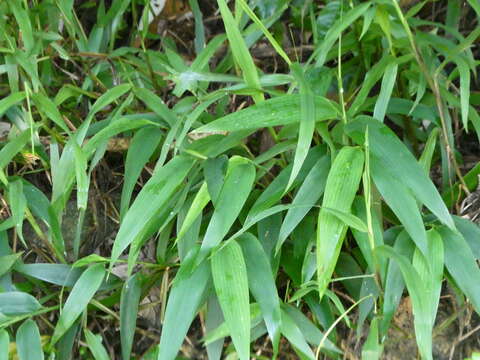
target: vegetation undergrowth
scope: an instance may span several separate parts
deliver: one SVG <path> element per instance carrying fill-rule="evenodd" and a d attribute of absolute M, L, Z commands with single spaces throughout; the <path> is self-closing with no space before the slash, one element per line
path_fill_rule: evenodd
<path fill-rule="evenodd" d="M 480 313 L 480 230 L 475 221 L 479 213 L 477 186 L 480 93 L 477 80 L 480 3 L 476 0 L 326 0 L 206 0 L 174 1 L 114 0 L 3 0 L 0 9 L 0 359 L 212 359 L 379 359 L 391 340 L 396 310 L 405 306 L 411 310 L 418 353 L 398 353 L 398 358 L 439 359 L 434 338 L 456 320 L 468 328 L 473 312 Z M 462 329 L 449 353 L 474 358 L 479 354 L 454 351 L 466 337 Z M 440 321 L 436 318 L 445 300 L 455 309 Z"/>

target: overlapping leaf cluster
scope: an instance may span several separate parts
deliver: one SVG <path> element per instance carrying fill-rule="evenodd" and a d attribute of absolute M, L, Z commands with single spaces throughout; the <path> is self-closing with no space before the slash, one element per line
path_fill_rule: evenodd
<path fill-rule="evenodd" d="M 459 26 L 460 13 L 478 25 L 480 7 L 477 1 L 444 0 L 445 22 L 427 21 L 423 14 L 433 1 L 423 1 L 409 7 L 394 0 L 350 1 L 235 1 L 234 8 L 224 0 L 217 1 L 225 32 L 207 39 L 198 0 L 190 0 L 195 22 L 195 58 L 188 65 L 171 39 L 161 39 L 161 49 L 149 49 L 147 29 L 133 35 L 142 39 L 140 48 L 119 45 L 128 24 L 138 24 L 140 4 L 129 0 L 99 1 L 96 20 L 86 28 L 73 1 L 6 1 L 0 3 L 1 121 L 10 128 L 0 150 L 0 178 L 4 208 L 0 225 L 0 360 L 16 354 L 22 359 L 70 359 L 80 355 L 97 359 L 140 357 L 133 346 L 140 302 L 159 287 L 165 295 L 159 337 L 144 358 L 175 359 L 193 322 L 200 317 L 204 325 L 203 341 L 210 360 L 235 352 L 240 360 L 250 359 L 253 342 L 268 334 L 274 359 L 283 337 L 301 359 L 342 358 L 336 326 L 340 322 L 369 333 L 362 350 L 363 359 L 380 358 L 393 316 L 404 292 L 411 297 L 417 345 L 422 359 L 432 359 L 432 335 L 442 288 L 450 287 L 480 312 L 478 226 L 451 213 L 465 191 L 474 189 L 478 166 L 463 178 L 455 131 L 480 133 L 479 98 L 469 95 L 478 62 L 471 48 L 480 35 L 480 26 L 465 30 Z M 82 233 L 97 166 L 108 158 L 109 140 L 122 136 L 131 139 L 124 158 L 121 197 L 118 207 L 118 231 L 107 254 L 88 256 L 88 244 Z M 290 15 L 300 22 L 312 54 L 297 62 L 281 41 L 282 20 Z M 268 74 L 249 52 L 261 41 L 275 50 L 284 70 Z M 121 347 L 107 349 L 93 319 L 104 315 L 119 331 Z M 72 198 L 79 212 L 74 242 L 67 243 L 61 221 Z M 252 140 L 260 131 L 272 140 L 267 150 L 260 153 Z M 143 261 L 141 248 L 156 243 L 156 262 Z M 51 188 L 40 188 L 31 182 L 31 173 L 47 178 Z M 428 173 L 433 165 L 440 169 L 440 186 L 435 186 Z M 116 277 L 111 271 L 121 263 L 128 265 L 125 278 Z M 352 303 L 341 300 L 331 283 L 338 283 Z M 153 170 L 141 188 L 136 186 L 146 166 Z M 246 99 L 240 110 L 229 112 L 237 96 Z M 350 323 L 349 313 L 358 310 L 357 322 Z M 34 231 L 25 237 L 24 222 Z M 170 106 L 159 95 L 167 92 Z"/>

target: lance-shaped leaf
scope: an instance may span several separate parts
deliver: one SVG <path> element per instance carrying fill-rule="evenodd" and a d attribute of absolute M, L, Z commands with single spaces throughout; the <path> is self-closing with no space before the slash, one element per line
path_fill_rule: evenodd
<path fill-rule="evenodd" d="M 250 312 L 248 282 L 246 266 L 240 245 L 234 239 L 212 256 L 212 272 L 215 288 L 222 311 L 235 348 L 239 356 L 240 360 L 250 360 Z"/>
<path fill-rule="evenodd" d="M 150 222 L 170 199 L 172 195 L 182 182 L 193 165 L 194 161 L 188 157 L 178 156 L 156 172 L 150 180 L 145 185 L 126 214 L 115 240 L 112 251 L 111 260 L 111 267 L 123 251 L 148 228 Z"/>
<path fill-rule="evenodd" d="M 300 105 L 300 118 L 297 144 L 294 157 L 292 170 L 286 191 L 288 190 L 298 174 L 307 155 L 310 148 L 315 127 L 316 114 L 315 103 L 315 97 L 313 92 L 310 87 L 308 82 L 305 77 L 304 71 L 299 64 L 295 63 L 291 65 L 291 69 L 299 85 Z"/>
<path fill-rule="evenodd" d="M 394 133 L 394 132 L 377 120 L 371 118 L 366 116 L 360 116 L 356 120 L 349 123 L 346 128 L 347 134 L 358 144 L 363 144 L 365 131 L 368 126 L 370 151 L 375 157 L 380 168 L 385 171 L 409 188 L 417 200 L 421 202 L 438 217 L 441 222 L 453 229 L 455 228 L 452 218 L 448 210 L 433 183 L 412 154 Z"/>
<path fill-rule="evenodd" d="M 61 314 L 54 331 L 51 342 L 53 346 L 65 332 L 69 329 L 84 310 L 99 288 L 102 283 L 105 274 L 105 270 L 102 264 L 95 264 L 83 273 L 75 284 L 62 310 Z"/>
<path fill-rule="evenodd" d="M 260 306 L 265 323 L 273 345 L 274 353 L 278 352 L 278 347 L 280 335 L 281 310 L 277 290 L 269 261 L 267 256 L 262 246 L 256 237 L 249 233 L 245 233 L 237 239 L 242 248 L 245 258 L 248 276 L 250 290 Z"/>
<path fill-rule="evenodd" d="M 267 127 L 294 124 L 299 122 L 301 117 L 300 104 L 300 95 L 296 94 L 290 94 L 273 98 L 239 111 L 230 114 L 218 119 L 195 130 L 194 133 L 229 132 L 257 129 Z M 336 118 L 339 113 L 337 109 L 330 100 L 319 96 L 314 96 L 315 110 L 315 115 L 316 121 L 319 121 Z"/>
<path fill-rule="evenodd" d="M 241 157 L 236 156 L 230 159 L 225 179 L 221 190 L 218 196 L 216 207 L 205 234 L 201 249 L 201 257 L 208 253 L 213 247 L 217 246 L 228 232 L 241 210 L 250 193 L 255 177 L 255 169 L 253 164 L 246 159 Z"/>
<path fill-rule="evenodd" d="M 165 319 L 162 330 L 159 347 L 158 360 L 174 360 L 176 356 L 199 307 L 203 302 L 207 293 L 210 276 L 210 268 L 207 261 L 202 262 L 198 267 L 194 268 L 194 263 L 196 251 L 192 250 L 187 256 L 175 278 L 167 303 L 165 315 Z"/>
<path fill-rule="evenodd" d="M 364 155 L 360 148 L 350 147 L 344 147 L 338 154 L 333 163 L 327 179 L 322 205 L 322 207 L 339 210 L 340 212 L 350 213 L 350 209 L 359 185 L 363 171 Z M 331 212 L 321 209 L 318 218 L 317 245 L 317 272 L 320 297 L 322 297 L 327 287 L 334 270 L 340 251 L 343 240 L 347 229 L 347 225 Z"/>
<path fill-rule="evenodd" d="M 44 360 L 44 355 L 42 349 L 40 334 L 38 327 L 33 320 L 29 319 L 24 322 L 18 329 L 16 334 L 16 338 L 17 352 L 20 360 Z"/>

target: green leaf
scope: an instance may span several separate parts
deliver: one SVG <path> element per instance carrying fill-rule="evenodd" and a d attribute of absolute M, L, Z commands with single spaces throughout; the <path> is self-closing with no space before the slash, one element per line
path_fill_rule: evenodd
<path fill-rule="evenodd" d="M 163 324 L 159 347 L 158 360 L 170 360 L 175 358 L 180 348 L 187 333 L 188 329 L 194 318 L 198 309 L 203 302 L 208 288 L 207 286 L 210 278 L 210 267 L 207 261 L 202 262 L 198 267 L 194 268 L 196 252 L 192 250 L 187 256 L 180 268 L 174 280 L 167 303 L 165 315 L 165 319 Z"/>
<path fill-rule="evenodd" d="M 230 159 L 224 183 L 218 196 L 217 205 L 208 226 L 202 243 L 200 259 L 212 249 L 219 244 L 226 235 L 239 214 L 250 193 L 255 177 L 255 169 L 252 163 L 246 159 L 238 156 L 235 156 Z"/>
<path fill-rule="evenodd" d="M 328 172 L 330 167 L 330 158 L 326 155 L 321 157 L 313 167 L 303 181 L 292 202 L 292 208 L 288 210 L 281 227 L 278 242 L 276 248 L 277 253 L 281 246 L 287 238 L 305 216 L 316 203 L 324 191 Z M 294 206 L 302 206 L 297 208 Z"/>
<path fill-rule="evenodd" d="M 290 95 L 285 95 L 273 98 L 233 113 L 229 114 L 214 121 L 195 130 L 194 133 L 201 133 L 222 132 L 226 131 L 231 132 L 243 130 L 251 130 L 260 128 L 293 124 L 300 122 L 301 115 L 300 104 L 300 95 L 294 94 Z M 338 113 L 337 108 L 327 99 L 319 96 L 315 96 L 315 120 L 320 121 L 337 118 Z"/>
<path fill-rule="evenodd" d="M 56 285 L 68 287 L 73 287 L 83 271 L 83 269 L 73 268 L 69 265 L 63 264 L 51 264 L 47 263 L 25 264 L 16 263 L 14 270 L 22 274 Z"/>
<path fill-rule="evenodd" d="M 230 48 L 237 64 L 242 70 L 243 76 L 247 85 L 253 89 L 260 90 L 260 82 L 256 68 L 243 37 L 233 16 L 225 0 L 217 0 L 220 12 L 224 23 L 227 36 L 230 44 Z M 261 101 L 264 96 L 258 94 L 253 97 L 258 101 Z"/>
<path fill-rule="evenodd" d="M 401 271 L 409 293 L 412 300 L 412 304 L 414 316 L 414 325 L 416 338 L 419 351 L 423 359 L 432 360 L 432 337 L 433 323 L 431 317 L 431 311 L 429 307 L 429 303 L 428 294 L 419 280 L 420 276 L 416 270 L 404 256 L 396 253 L 394 249 L 385 245 L 376 248 L 376 251 L 379 256 L 387 256 L 395 260 Z"/>
<path fill-rule="evenodd" d="M 344 212 L 336 209 L 330 208 L 322 207 L 326 212 L 331 214 L 335 216 L 337 219 L 341 221 L 346 225 L 356 230 L 363 232 L 368 232 L 368 228 L 364 221 L 359 218 L 353 214 Z"/>
<path fill-rule="evenodd" d="M 29 319 L 22 323 L 22 324 L 18 329 L 16 334 L 16 338 L 17 352 L 20 360 L 44 360 L 44 355 L 42 349 L 40 334 L 38 327 L 33 320 Z"/>
<path fill-rule="evenodd" d="M 8 360 L 9 358 L 9 344 L 10 340 L 8 332 L 4 329 L 0 329 L 0 360 Z"/>
<path fill-rule="evenodd" d="M 341 35 L 341 33 L 368 10 L 371 5 L 370 1 L 357 6 L 352 9 L 339 18 L 330 28 L 322 42 L 320 46 L 316 48 L 314 52 L 311 56 L 311 60 L 316 57 L 317 59 L 315 66 L 319 68 L 324 65 L 328 54 L 335 42 Z"/>
<path fill-rule="evenodd" d="M 215 207 L 217 206 L 217 201 L 223 185 L 224 183 L 224 179 L 228 166 L 228 160 L 227 156 L 223 155 L 223 156 L 216 158 L 207 159 L 204 164 L 204 175 L 210 197 Z"/>
<path fill-rule="evenodd" d="M 282 309 L 282 315 L 281 332 L 287 339 L 292 345 L 297 353 L 299 353 L 307 359 L 311 360 L 315 360 L 315 355 L 309 346 L 302 332 L 291 318 L 287 312 Z"/>
<path fill-rule="evenodd" d="M 172 111 L 166 106 L 161 98 L 156 95 L 151 91 L 145 88 L 134 88 L 133 91 L 136 97 L 140 99 L 149 108 L 156 114 L 170 125 L 172 128 L 178 120 Z"/>
<path fill-rule="evenodd" d="M 236 241 L 233 240 L 220 250 L 213 255 L 211 262 L 212 268 L 212 272 L 215 288 L 222 311 L 234 345 L 241 360 L 250 360 L 250 315 L 248 282 L 246 266 L 241 248 Z"/>
<path fill-rule="evenodd" d="M 124 283 L 121 294 L 120 305 L 120 331 L 122 354 L 123 360 L 129 360 L 130 356 L 136 328 L 136 322 L 138 314 L 138 307 L 141 294 L 141 285 L 138 273 L 131 277 Z"/>
<path fill-rule="evenodd" d="M 299 64 L 295 63 L 291 65 L 291 69 L 299 85 L 300 105 L 300 117 L 298 141 L 297 143 L 293 165 L 286 191 L 289 189 L 299 172 L 307 155 L 310 148 L 315 127 L 316 116 L 315 107 L 315 97 L 305 77 L 304 71 Z"/>
<path fill-rule="evenodd" d="M 346 128 L 347 133 L 353 140 L 359 144 L 363 144 L 365 131 L 368 126 L 370 151 L 372 155 L 376 158 L 379 168 L 386 172 L 410 189 L 414 196 L 432 211 L 439 219 L 443 223 L 454 230 L 454 224 L 452 218 L 437 190 L 418 162 L 405 146 L 390 129 L 376 120 L 365 116 L 361 116 L 354 121 L 349 123 Z"/>
<path fill-rule="evenodd" d="M 155 173 L 144 186 L 125 216 L 115 239 L 111 255 L 111 267 L 116 262 L 121 253 L 148 228 L 150 222 L 163 208 L 175 191 L 180 185 L 193 165 L 194 161 L 187 157 L 177 156 Z"/>
<path fill-rule="evenodd" d="M 96 360 L 110 360 L 110 358 L 106 350 L 102 344 L 102 339 L 100 335 L 96 335 L 92 333 L 89 329 L 85 328 L 84 331 L 86 342 L 89 348 L 95 359 Z"/>
<path fill-rule="evenodd" d="M 442 238 L 445 251 L 445 266 L 458 286 L 470 301 L 477 312 L 480 312 L 480 289 L 478 286 L 478 281 L 480 274 L 480 270 L 469 246 L 461 234 L 445 227 L 440 227 L 437 230 Z"/>
<path fill-rule="evenodd" d="M 364 159 L 364 155 L 361 149 L 353 147 L 344 147 L 338 154 L 333 163 L 327 179 L 323 200 L 318 219 L 317 244 L 317 272 L 320 297 L 322 297 L 327 287 L 334 270 L 340 251 L 347 228 L 343 221 L 340 220 L 325 209 L 324 207 L 337 210 L 348 213 L 358 189 L 362 174 Z"/>
<path fill-rule="evenodd" d="M 145 127 L 136 131 L 130 143 L 125 162 L 124 183 L 122 189 L 120 211 L 121 219 L 123 219 L 130 204 L 132 194 L 137 180 L 140 175 L 143 168 L 150 158 L 161 140 L 161 130 L 155 127 Z"/>
<path fill-rule="evenodd" d="M 57 125 L 68 134 L 70 133 L 69 129 L 65 123 L 62 116 L 54 102 L 48 97 L 41 93 L 32 94 L 32 98 L 37 108 L 40 112 L 44 114 Z"/>
<path fill-rule="evenodd" d="M 280 303 L 274 278 L 272 272 L 270 263 L 264 250 L 258 239 L 249 233 L 245 233 L 237 239 L 243 251 L 245 259 L 248 276 L 249 287 L 252 294 L 257 301 L 261 309 L 270 338 L 272 342 L 275 356 L 277 354 L 280 337 L 280 332 L 281 314 Z"/>
<path fill-rule="evenodd" d="M 2 115 L 11 107 L 24 99 L 25 99 L 26 95 L 24 91 L 20 91 L 22 92 L 16 92 L 9 95 L 0 100 L 0 116 L 4 116 Z"/>
<path fill-rule="evenodd" d="M 0 256 L 0 277 L 7 273 L 15 263 L 22 255 L 24 253 L 17 253 L 15 254 Z"/>
<path fill-rule="evenodd" d="M 392 93 L 393 87 L 394 87 L 397 74 L 398 66 L 397 62 L 393 62 L 386 67 L 385 72 L 382 79 L 381 90 L 375 105 L 373 116 L 376 119 L 382 122 L 384 121 L 384 119 Z"/>
<path fill-rule="evenodd" d="M 26 293 L 17 291 L 13 291 L 11 292 L 6 292 L 0 293 L 0 313 L 8 316 L 13 315 L 19 315 L 26 314 L 34 312 L 38 310 L 42 307 L 38 301 L 32 296 Z"/>
<path fill-rule="evenodd" d="M 56 343 L 71 326 L 84 310 L 99 288 L 102 283 L 105 274 L 105 270 L 102 264 L 96 264 L 89 268 L 83 273 L 75 284 L 62 310 L 60 317 L 57 322 L 51 341 L 52 345 Z"/>
<path fill-rule="evenodd" d="M 420 250 L 426 255 L 427 250 L 427 238 L 423 221 L 420 211 L 411 191 L 399 179 L 392 176 L 386 171 L 377 157 L 371 156 L 371 163 L 372 176 L 377 188 L 387 204 L 393 211 L 403 225 Z"/>
<path fill-rule="evenodd" d="M 25 145 L 31 138 L 31 134 L 29 129 L 24 131 L 14 138 L 9 141 L 0 151 L 0 171 L 4 168 L 11 162 L 13 157 L 22 150 Z"/>

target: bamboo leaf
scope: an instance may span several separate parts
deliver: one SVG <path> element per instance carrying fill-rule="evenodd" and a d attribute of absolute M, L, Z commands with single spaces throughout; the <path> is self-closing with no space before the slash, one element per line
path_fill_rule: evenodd
<path fill-rule="evenodd" d="M 294 124 L 299 122 L 301 117 L 300 102 L 300 95 L 293 94 L 291 95 L 285 95 L 273 98 L 247 108 L 222 117 L 195 130 L 194 133 L 199 133 L 222 132 L 226 131 L 231 132 L 245 130 L 251 130 L 266 127 Z M 336 118 L 338 114 L 338 110 L 330 100 L 319 96 L 315 96 L 315 121 L 321 121 Z"/>
<path fill-rule="evenodd" d="M 102 344 L 102 339 L 100 335 L 96 335 L 91 332 L 90 330 L 86 329 L 84 329 L 84 331 L 86 342 L 89 348 L 95 359 L 96 360 L 108 360 L 110 359 L 106 350 Z"/>
<path fill-rule="evenodd" d="M 75 284 L 63 308 L 59 319 L 56 325 L 51 341 L 52 345 L 56 343 L 71 326 L 84 310 L 99 288 L 102 283 L 105 274 L 105 270 L 102 264 L 95 264 L 83 273 Z"/>
<path fill-rule="evenodd" d="M 249 286 L 250 290 L 260 306 L 265 323 L 273 345 L 274 353 L 274 357 L 276 357 L 280 338 L 281 313 L 280 304 L 274 278 L 272 273 L 270 264 L 267 256 L 258 239 L 249 233 L 245 233 L 237 239 L 243 251 L 247 269 Z"/>
<path fill-rule="evenodd" d="M 414 157 L 405 146 L 390 129 L 376 120 L 365 116 L 360 116 L 354 121 L 348 124 L 346 130 L 348 134 L 353 140 L 359 144 L 363 144 L 366 126 L 369 130 L 369 141 L 371 154 L 375 157 L 380 168 L 387 172 L 393 177 L 408 187 L 415 197 L 431 210 L 439 219 L 443 223 L 454 230 L 454 224 L 450 214 L 433 183 L 425 173 L 420 165 Z"/>
<path fill-rule="evenodd" d="M 244 158 L 236 156 L 230 159 L 224 183 L 222 188 L 218 196 L 217 205 L 208 226 L 202 243 L 201 252 L 201 258 L 221 242 L 236 219 L 249 195 L 254 182 L 255 170 L 254 165 Z"/>
<path fill-rule="evenodd" d="M 212 274 L 215 288 L 222 311 L 233 342 L 239 356 L 240 360 L 248 360 L 250 356 L 250 315 L 248 282 L 246 266 L 241 248 L 236 241 L 233 240 L 212 256 Z"/>
<path fill-rule="evenodd" d="M 320 297 L 322 297 L 327 287 L 334 270 L 340 251 L 347 228 L 345 224 L 335 216 L 328 212 L 323 207 L 334 209 L 344 212 L 349 212 L 360 182 L 363 169 L 364 156 L 361 149 L 352 147 L 344 147 L 338 154 L 333 163 L 327 179 L 323 201 L 318 220 L 317 243 L 317 272 Z"/>
<path fill-rule="evenodd" d="M 40 334 L 38 327 L 34 321 L 30 319 L 24 322 L 18 329 L 16 334 L 16 338 L 17 352 L 20 360 L 43 360 L 44 356 L 41 343 Z"/>
<path fill-rule="evenodd" d="M 131 277 L 125 282 L 121 292 L 120 307 L 120 332 L 122 352 L 122 356 L 124 360 L 130 359 L 130 356 L 136 328 L 136 322 L 139 302 L 141 294 L 141 285 L 138 273 Z"/>
<path fill-rule="evenodd" d="M 195 268 L 194 263 L 197 252 L 193 251 L 188 254 L 176 276 L 168 299 L 162 331 L 159 345 L 158 360 L 170 360 L 175 358 L 199 307 L 203 303 L 210 277 L 210 269 L 209 264 L 205 261 Z"/>

